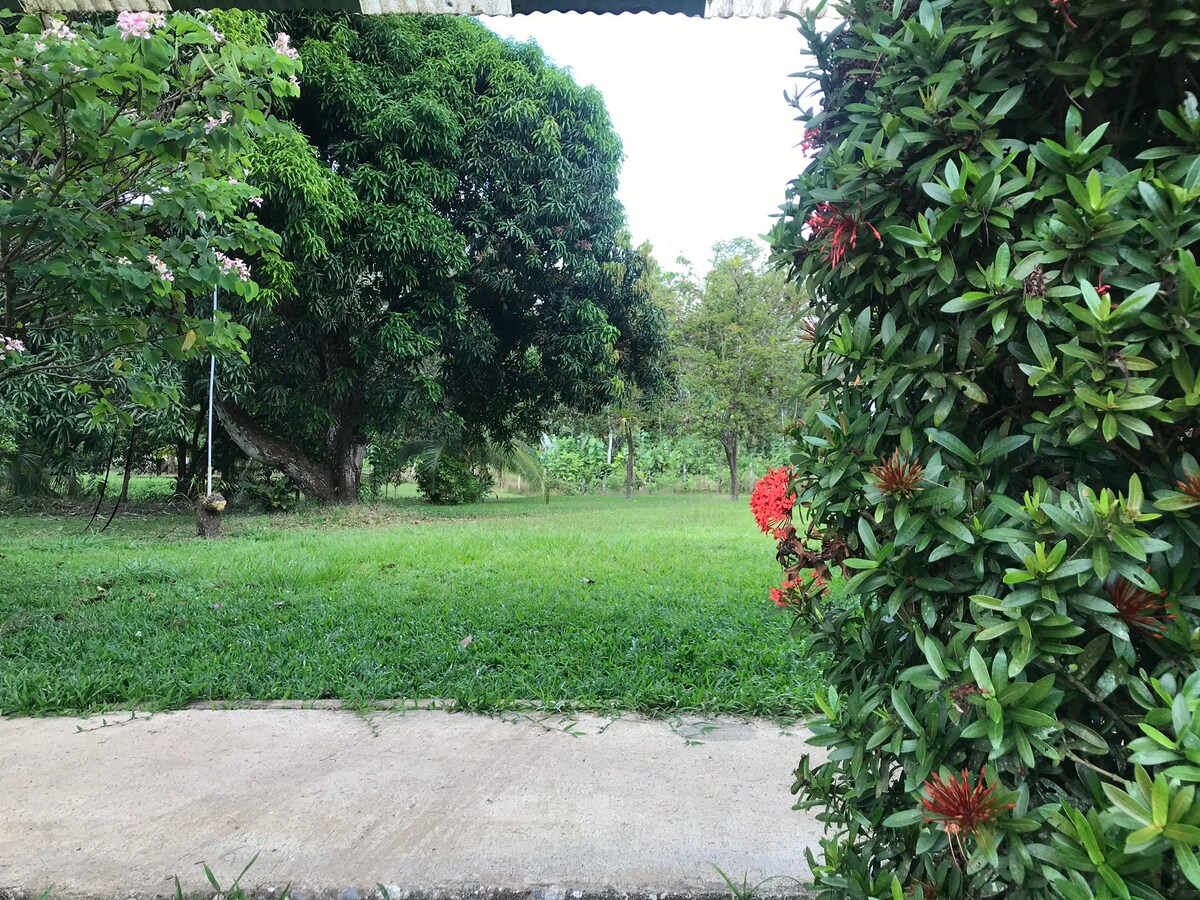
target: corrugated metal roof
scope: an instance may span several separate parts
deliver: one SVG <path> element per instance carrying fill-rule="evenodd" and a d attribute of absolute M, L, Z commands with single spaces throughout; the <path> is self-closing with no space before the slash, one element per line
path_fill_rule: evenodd
<path fill-rule="evenodd" d="M 149 10 L 166 12 L 175 9 L 227 7 L 262 10 L 325 9 L 367 14 L 434 14 L 508 16 L 539 12 L 572 12 L 609 14 L 632 13 L 661 13 L 710 18 L 767 18 L 780 16 L 785 11 L 801 12 L 808 0 L 231 0 L 82 0 L 0 0 L 0 7 L 36 12 L 82 13 Z"/>

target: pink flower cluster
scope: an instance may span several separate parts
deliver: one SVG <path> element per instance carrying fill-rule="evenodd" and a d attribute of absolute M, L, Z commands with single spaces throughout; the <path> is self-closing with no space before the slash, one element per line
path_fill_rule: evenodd
<path fill-rule="evenodd" d="M 122 41 L 131 38 L 150 39 L 151 29 L 165 26 L 165 16 L 160 13 L 123 11 L 117 16 L 117 27 L 121 33 Z"/>
<path fill-rule="evenodd" d="M 1 356 L 16 353 L 23 353 L 27 352 L 24 343 L 17 339 L 0 335 L 0 339 L 3 343 L 3 348 L 4 352 Z"/>
<path fill-rule="evenodd" d="M 257 208 L 261 208 L 264 201 L 261 196 L 257 196 L 249 198 L 248 203 Z"/>
<path fill-rule="evenodd" d="M 207 28 L 216 43 L 221 45 L 225 40 L 225 36 L 212 25 L 208 25 Z"/>
<path fill-rule="evenodd" d="M 216 251 L 215 254 L 220 268 L 223 274 L 230 274 L 236 272 L 241 281 L 245 282 L 249 281 L 251 273 L 250 268 L 244 261 L 238 258 L 230 257 L 220 251 Z"/>
<path fill-rule="evenodd" d="M 272 48 L 278 53 L 294 60 L 299 58 L 299 54 L 296 49 L 290 46 L 290 36 L 286 33 L 282 32 L 278 34 Z"/>
<path fill-rule="evenodd" d="M 174 282 L 174 275 L 164 262 L 159 259 L 156 255 L 151 254 L 147 257 L 161 279 L 166 282 Z"/>
<path fill-rule="evenodd" d="M 49 26 L 44 29 L 41 35 L 43 39 L 53 38 L 66 41 L 75 41 L 76 35 L 63 20 L 51 19 Z"/>
<path fill-rule="evenodd" d="M 205 124 L 204 129 L 205 133 L 208 134 L 218 127 L 227 124 L 232 118 L 232 113 L 228 110 L 224 110 L 219 117 L 208 117 Z"/>

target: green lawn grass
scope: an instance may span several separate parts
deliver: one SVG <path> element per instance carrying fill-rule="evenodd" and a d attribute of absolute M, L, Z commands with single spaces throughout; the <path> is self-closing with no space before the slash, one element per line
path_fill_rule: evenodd
<path fill-rule="evenodd" d="M 773 543 L 756 529 L 746 504 L 714 496 L 644 496 L 628 502 L 618 497 L 508 497 L 469 507 L 443 508 L 405 500 L 334 511 L 311 507 L 274 517 L 237 513 L 226 517 L 227 539 L 204 543 L 192 537 L 192 517 L 176 512 L 121 516 L 104 535 L 82 533 L 88 516 L 11 516 L 0 519 L 0 711 L 10 714 L 79 713 L 129 708 L 171 708 L 197 700 L 341 698 L 347 700 L 450 698 L 469 709 L 498 710 L 534 702 L 544 707 L 634 710 L 662 714 L 678 710 L 786 715 L 806 711 L 818 674 L 786 615 L 768 603 L 766 592 L 778 579 Z"/>

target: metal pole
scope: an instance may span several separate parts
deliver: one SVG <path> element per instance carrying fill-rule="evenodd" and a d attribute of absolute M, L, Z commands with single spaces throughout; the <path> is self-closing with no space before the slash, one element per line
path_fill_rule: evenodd
<path fill-rule="evenodd" d="M 213 419 L 215 376 L 215 354 L 210 356 L 210 368 L 208 406 L 207 441 L 207 485 L 206 496 L 212 495 L 213 465 Z M 213 321 L 215 326 L 216 319 L 218 290 L 214 285 L 213 296 Z"/>

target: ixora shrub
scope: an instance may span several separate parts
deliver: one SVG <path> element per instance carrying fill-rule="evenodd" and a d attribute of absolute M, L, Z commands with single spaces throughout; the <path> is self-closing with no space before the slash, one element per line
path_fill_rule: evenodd
<path fill-rule="evenodd" d="M 812 742 L 828 751 L 828 762 L 802 759 L 794 789 L 830 828 L 813 871 L 821 898 L 1099 897 L 1180 898 L 1200 896 L 1200 678 L 1197 674 L 1200 561 L 1200 136 L 1200 11 L 1191 0 L 955 0 L 856 0 L 836 6 L 844 21 L 822 33 L 816 9 L 800 23 L 813 55 L 822 108 L 802 111 L 814 160 L 795 181 L 772 239 L 776 256 L 810 292 L 816 313 L 806 354 L 817 400 L 796 426 L 794 465 L 763 480 L 753 501 L 758 524 L 776 538 L 787 578 L 772 595 L 811 631 L 828 667 Z M 847 576 L 850 602 L 831 603 L 822 590 L 831 569 Z"/>

